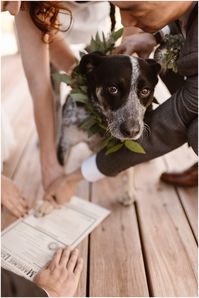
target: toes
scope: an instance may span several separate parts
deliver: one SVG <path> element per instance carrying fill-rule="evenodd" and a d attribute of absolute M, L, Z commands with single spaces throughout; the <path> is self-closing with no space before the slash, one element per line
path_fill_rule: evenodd
<path fill-rule="evenodd" d="M 79 258 L 76 265 L 74 272 L 74 274 L 78 277 L 79 277 L 82 271 L 83 267 L 83 258 Z"/>
<path fill-rule="evenodd" d="M 71 254 L 67 265 L 67 269 L 72 272 L 73 272 L 75 267 L 76 267 L 77 259 L 78 259 L 79 251 L 78 249 L 74 249 Z"/>

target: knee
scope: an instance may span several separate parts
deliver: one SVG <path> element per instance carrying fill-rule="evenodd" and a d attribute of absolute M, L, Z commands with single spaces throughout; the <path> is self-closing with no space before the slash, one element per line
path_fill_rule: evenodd
<path fill-rule="evenodd" d="M 198 155 L 198 117 L 194 119 L 191 123 L 188 128 L 188 141 L 189 145 L 193 148 L 194 152 Z"/>

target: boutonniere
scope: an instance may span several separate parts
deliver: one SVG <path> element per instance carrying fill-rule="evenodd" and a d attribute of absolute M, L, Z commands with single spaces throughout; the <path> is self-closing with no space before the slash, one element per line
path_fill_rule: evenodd
<path fill-rule="evenodd" d="M 134 141 L 130 140 L 122 141 L 112 136 L 108 129 L 107 123 L 105 118 L 98 112 L 92 104 L 88 97 L 87 90 L 86 77 L 80 73 L 79 69 L 79 65 L 77 65 L 72 72 L 71 75 L 61 74 L 57 73 L 53 75 L 53 78 L 58 81 L 66 83 L 67 85 L 71 87 L 70 95 L 74 101 L 83 104 L 85 109 L 89 116 L 81 123 L 80 128 L 86 130 L 89 138 L 95 134 L 100 134 L 103 138 L 101 145 L 99 150 L 106 148 L 106 154 L 110 154 L 119 150 L 123 147 L 125 147 L 131 151 L 139 153 L 145 153 L 145 152 L 141 145 Z M 106 38 L 103 32 L 101 38 L 98 32 L 95 37 L 96 38 L 92 38 L 90 43 L 84 51 L 80 52 L 80 57 L 82 57 L 86 54 L 97 51 L 99 51 L 105 54 L 111 54 L 111 51 L 114 49 L 116 41 L 121 37 L 123 33 L 123 29 L 121 29 L 113 32 Z"/>
<path fill-rule="evenodd" d="M 180 34 L 170 35 L 172 34 L 167 34 L 163 39 L 163 40 L 160 45 L 155 51 L 154 55 L 154 59 L 161 65 L 162 73 L 166 72 L 167 69 L 171 69 L 172 71 L 176 73 L 177 71 L 177 61 L 179 57 L 180 53 L 181 50 L 184 43 L 184 37 Z"/>

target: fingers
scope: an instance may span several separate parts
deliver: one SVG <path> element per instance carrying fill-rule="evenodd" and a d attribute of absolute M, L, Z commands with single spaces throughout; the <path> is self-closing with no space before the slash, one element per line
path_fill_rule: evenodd
<path fill-rule="evenodd" d="M 59 248 L 55 253 L 52 260 L 49 264 L 48 266 L 51 271 L 55 270 L 58 265 L 59 265 L 62 254 L 63 249 L 61 248 Z"/>
<path fill-rule="evenodd" d="M 71 253 L 70 257 L 68 261 L 67 268 L 70 272 L 73 272 L 76 266 L 79 254 L 79 250 L 78 249 L 74 249 Z"/>
<path fill-rule="evenodd" d="M 34 217 L 42 217 L 50 213 L 56 208 L 57 208 L 57 205 L 60 206 L 52 200 L 50 201 L 45 201 L 38 207 L 36 207 L 34 215 L 36 216 Z"/>
<path fill-rule="evenodd" d="M 81 275 L 83 268 L 83 258 L 79 258 L 76 265 L 74 272 L 74 273 L 79 279 L 80 274 Z"/>
<path fill-rule="evenodd" d="M 48 265 L 48 268 L 52 271 L 57 270 L 55 269 L 59 270 L 60 267 L 64 268 L 66 271 L 80 275 L 82 270 L 83 264 L 83 259 L 81 258 L 79 258 L 79 251 L 78 249 L 74 249 L 72 252 L 70 247 L 64 248 L 66 249 L 59 248 L 54 255 L 53 259 L 52 260 Z"/>
<path fill-rule="evenodd" d="M 22 204 L 21 206 L 19 202 L 16 202 L 16 203 L 8 201 L 5 206 L 9 211 L 11 213 L 18 218 L 25 216 L 28 212 L 28 209 L 22 206 Z"/>
<path fill-rule="evenodd" d="M 60 261 L 60 265 L 64 267 L 65 269 L 68 263 L 71 252 L 71 248 L 70 247 L 66 247 L 68 248 L 63 249 L 62 254 Z"/>

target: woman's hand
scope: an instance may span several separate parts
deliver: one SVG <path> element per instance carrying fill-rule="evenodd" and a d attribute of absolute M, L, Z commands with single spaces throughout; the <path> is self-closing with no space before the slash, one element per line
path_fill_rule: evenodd
<path fill-rule="evenodd" d="M 44 196 L 44 200 L 52 201 L 53 200 L 58 204 L 62 204 L 69 201 L 70 199 L 74 194 L 77 183 L 83 179 L 83 177 L 79 168 L 78 170 L 77 170 L 70 174 L 65 174 L 56 179 L 48 188 Z"/>
<path fill-rule="evenodd" d="M 77 182 L 73 180 L 70 179 L 70 175 L 69 178 L 67 175 L 63 175 L 56 179 L 48 188 L 45 194 L 44 195 L 44 200 L 46 200 L 51 202 L 55 201 L 54 202 L 58 204 L 62 204 L 68 202 L 70 199 L 74 194 Z"/>
<path fill-rule="evenodd" d="M 12 214 L 18 218 L 21 217 L 25 216 L 28 212 L 28 206 L 27 202 L 23 197 L 18 189 L 12 181 L 8 178 L 4 176 L 1 176 L 2 190 L 2 205 L 9 210 Z"/>
<path fill-rule="evenodd" d="M 40 206 L 36 208 L 35 216 L 40 217 L 50 213 L 55 208 L 59 208 L 61 204 L 63 204 L 69 201 L 74 194 L 76 189 L 77 183 L 83 179 L 80 168 L 74 172 L 68 175 L 64 174 L 56 179 L 47 189 L 44 195 L 44 201 Z"/>

